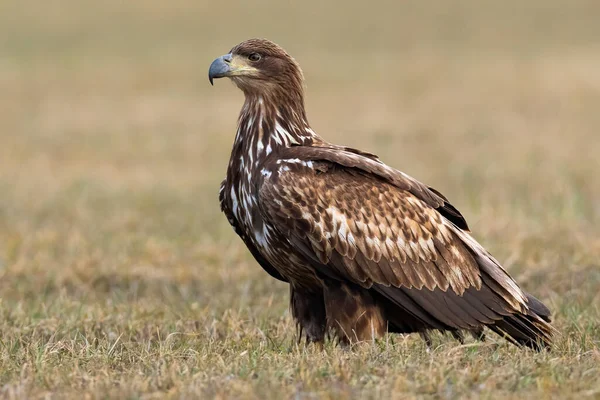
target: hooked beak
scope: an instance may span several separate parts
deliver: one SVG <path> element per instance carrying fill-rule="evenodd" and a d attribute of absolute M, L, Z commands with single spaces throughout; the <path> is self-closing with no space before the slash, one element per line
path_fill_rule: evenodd
<path fill-rule="evenodd" d="M 212 86 L 213 84 L 213 79 L 225 77 L 230 75 L 233 71 L 231 63 L 232 59 L 232 54 L 226 54 L 214 60 L 211 64 L 209 70 L 209 80 Z"/>
<path fill-rule="evenodd" d="M 229 53 L 214 60 L 210 66 L 209 71 L 209 80 L 212 86 L 214 79 L 225 77 L 244 76 L 251 76 L 257 74 L 259 70 L 248 64 L 247 59 L 238 55 L 233 55 Z"/>

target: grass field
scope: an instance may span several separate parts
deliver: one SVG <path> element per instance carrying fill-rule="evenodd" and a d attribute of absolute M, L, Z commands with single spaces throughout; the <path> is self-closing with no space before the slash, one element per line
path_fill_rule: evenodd
<path fill-rule="evenodd" d="M 0 397 L 9 398 L 378 398 L 565 398 L 600 397 L 600 23 L 600 5 L 597 1 L 457 2 L 352 2 L 329 6 L 313 0 L 299 2 L 109 1 L 8 2 L 0 3 Z M 307 108 L 314 129 L 328 140 L 377 153 L 385 161 L 444 192 L 465 215 L 475 235 L 527 289 L 551 306 L 559 333 L 553 351 L 538 353 L 516 348 L 490 333 L 486 342 L 461 344 L 437 334 L 430 352 L 418 336 L 390 336 L 379 342 L 345 350 L 328 343 L 323 351 L 298 345 L 288 309 L 287 286 L 273 280 L 256 264 L 219 211 L 217 192 L 227 164 L 243 94 L 226 81 L 207 84 L 209 62 L 245 38 L 265 36 L 285 46 L 303 66 L 307 82 Z"/>

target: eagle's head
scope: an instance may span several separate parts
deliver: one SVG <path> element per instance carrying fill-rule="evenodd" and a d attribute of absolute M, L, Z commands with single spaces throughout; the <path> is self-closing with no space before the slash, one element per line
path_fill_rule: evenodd
<path fill-rule="evenodd" d="M 230 52 L 214 60 L 209 69 L 209 80 L 212 85 L 213 79 L 228 77 L 247 95 L 254 95 L 285 94 L 289 95 L 293 93 L 302 96 L 303 78 L 302 72 L 297 62 L 278 45 L 266 39 L 249 39 L 233 47 Z"/>

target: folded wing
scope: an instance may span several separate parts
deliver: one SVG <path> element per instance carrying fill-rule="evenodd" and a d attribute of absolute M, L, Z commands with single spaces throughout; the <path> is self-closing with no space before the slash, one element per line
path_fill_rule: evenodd
<path fill-rule="evenodd" d="M 487 253 L 456 221 L 464 221 L 459 212 L 441 195 L 405 175 L 394 177 L 394 171 L 377 160 L 347 160 L 343 163 L 309 155 L 307 161 L 294 160 L 291 167 L 283 160 L 279 162 L 277 171 L 264 181 L 260 190 L 260 204 L 265 217 L 288 237 L 291 244 L 306 257 L 321 276 L 357 284 L 365 288 L 371 288 L 430 328 L 449 329 L 471 329 L 485 325 L 493 325 L 491 329 L 510 335 L 515 341 L 533 345 L 537 341 L 550 343 L 550 328 L 539 315 L 529 309 L 527 296 L 492 256 Z"/>

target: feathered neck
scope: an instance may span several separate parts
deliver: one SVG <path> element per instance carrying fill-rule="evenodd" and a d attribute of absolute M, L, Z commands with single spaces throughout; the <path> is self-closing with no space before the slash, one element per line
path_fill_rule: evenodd
<path fill-rule="evenodd" d="M 238 127 L 230 160 L 229 169 L 247 173 L 252 169 L 259 167 L 264 159 L 279 148 L 297 145 L 309 145 L 320 139 L 310 127 L 306 117 L 302 95 L 286 94 L 258 94 L 246 93 L 245 100 L 238 121 Z"/>

